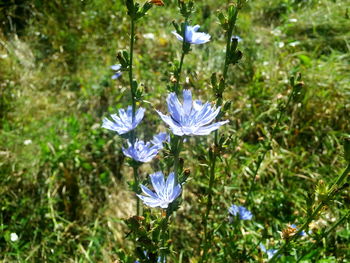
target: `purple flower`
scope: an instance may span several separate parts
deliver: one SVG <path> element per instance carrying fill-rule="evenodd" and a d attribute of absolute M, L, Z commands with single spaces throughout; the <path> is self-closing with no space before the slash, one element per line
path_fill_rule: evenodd
<path fill-rule="evenodd" d="M 185 42 L 189 43 L 190 44 L 203 44 L 209 42 L 211 37 L 209 34 L 201 32 L 197 32 L 200 27 L 199 25 L 191 26 L 187 25 L 185 29 Z M 178 40 L 183 41 L 183 37 L 175 31 L 171 32 L 175 35 Z"/>
<path fill-rule="evenodd" d="M 144 116 L 145 109 L 141 108 L 140 108 L 136 111 L 134 120 L 132 120 L 132 106 L 128 106 L 127 110 L 126 111 L 123 109 L 119 109 L 119 116 L 116 114 L 112 114 L 111 117 L 112 118 L 114 122 L 110 121 L 108 118 L 104 118 L 103 121 L 102 127 L 111 130 L 116 131 L 119 135 L 124 134 L 134 129 L 140 123 Z"/>
<path fill-rule="evenodd" d="M 219 113 L 221 107 L 216 108 L 212 108 L 209 102 L 202 104 L 200 100 L 192 101 L 192 95 L 190 90 L 183 90 L 183 95 L 184 99 L 183 104 L 180 103 L 175 93 L 170 93 L 167 98 L 168 109 L 170 116 L 165 115 L 158 111 L 157 111 L 160 116 L 164 122 L 170 126 L 170 128 L 174 134 L 179 136 L 188 135 L 207 135 L 211 132 L 218 129 L 221 126 L 229 122 L 228 120 L 215 123 L 207 125 L 214 120 Z"/>
<path fill-rule="evenodd" d="M 115 71 L 115 73 L 112 77 L 112 79 L 116 79 L 120 77 L 122 75 L 121 70 L 121 64 L 115 64 L 117 65 L 112 65 L 110 68 Z"/>
<path fill-rule="evenodd" d="M 274 249 L 266 249 L 264 245 L 262 244 L 260 244 L 260 248 L 263 252 L 267 254 L 268 258 L 269 259 L 270 259 L 275 255 L 278 250 Z"/>
<path fill-rule="evenodd" d="M 171 172 L 165 182 L 164 176 L 162 172 L 157 172 L 150 175 L 153 188 L 155 192 L 152 191 L 143 185 L 141 183 L 141 190 L 146 195 L 137 195 L 144 203 L 146 205 L 152 207 L 156 207 L 167 208 L 169 204 L 173 202 L 181 193 L 181 188 L 180 184 L 176 184 L 175 179 L 175 174 Z"/>
<path fill-rule="evenodd" d="M 153 145 L 149 142 L 145 143 L 144 141 L 140 140 L 137 139 L 133 146 L 128 140 L 128 148 L 123 147 L 123 151 L 124 155 L 133 159 L 136 161 L 141 162 L 150 162 L 158 153 L 161 148 L 159 148 L 159 145 Z"/>
<path fill-rule="evenodd" d="M 229 213 L 233 216 L 237 216 L 238 215 L 241 220 L 251 220 L 253 215 L 252 214 L 250 211 L 243 206 L 231 205 L 232 206 L 228 209 Z"/>

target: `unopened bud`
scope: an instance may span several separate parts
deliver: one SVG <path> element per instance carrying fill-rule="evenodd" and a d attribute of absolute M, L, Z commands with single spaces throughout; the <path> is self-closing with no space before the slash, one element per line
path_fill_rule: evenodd
<path fill-rule="evenodd" d="M 316 192 L 320 200 L 322 201 L 326 199 L 328 195 L 328 187 L 324 182 L 323 180 L 320 180 L 317 185 L 316 188 Z"/>
<path fill-rule="evenodd" d="M 184 170 L 184 174 L 187 176 L 189 176 L 191 172 L 189 168 L 185 168 Z"/>

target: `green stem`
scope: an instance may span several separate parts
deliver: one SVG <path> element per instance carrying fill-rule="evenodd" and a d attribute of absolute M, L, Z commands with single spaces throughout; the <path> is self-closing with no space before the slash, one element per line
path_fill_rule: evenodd
<path fill-rule="evenodd" d="M 308 218 L 306 221 L 292 237 L 285 242 L 282 246 L 274 255 L 268 262 L 274 262 L 276 259 L 284 250 L 289 244 L 300 236 L 299 234 L 307 228 L 311 221 L 315 219 L 315 218 L 323 207 L 326 204 L 334 197 L 337 192 L 335 191 L 337 186 L 339 186 L 349 173 L 350 171 L 350 165 L 349 163 L 347 167 L 344 171 L 337 179 L 333 184 L 329 193 L 325 199 L 321 201 L 314 211 Z"/>
<path fill-rule="evenodd" d="M 174 154 L 174 168 L 175 180 L 176 184 L 178 181 L 178 173 L 179 159 L 180 159 L 179 157 L 183 143 L 183 138 L 178 136 L 176 136 L 176 148 Z"/>
<path fill-rule="evenodd" d="M 202 243 L 204 243 L 203 254 L 201 258 L 200 262 L 204 262 L 206 261 L 209 245 L 208 238 L 209 240 L 208 224 L 208 220 L 212 206 L 212 200 L 213 188 L 215 181 L 215 172 L 217 155 L 216 150 L 219 147 L 218 142 L 218 131 L 216 130 L 214 134 L 214 149 L 213 149 L 209 174 L 208 200 L 207 200 L 205 216 L 203 220 L 204 228 L 204 233 Z M 229 65 L 230 54 L 229 54 L 231 47 L 231 40 L 238 12 L 236 12 L 234 18 L 230 24 L 228 31 L 227 30 L 226 47 L 225 60 L 223 70 L 223 74 L 224 84 L 226 81 Z M 217 102 L 217 106 L 220 106 Z"/>
<path fill-rule="evenodd" d="M 205 216 L 203 220 L 204 229 L 203 244 L 204 242 L 203 254 L 201 258 L 200 262 L 204 262 L 206 261 L 209 245 L 208 241 L 209 237 L 208 228 L 208 220 L 209 216 L 212 206 L 212 196 L 213 190 L 212 190 L 215 180 L 215 176 L 216 158 L 215 149 L 213 152 L 210 169 L 209 185 L 208 192 L 208 198 L 206 206 L 206 211 Z"/>
<path fill-rule="evenodd" d="M 184 58 L 186 54 L 184 50 L 183 49 L 181 56 L 179 68 L 178 68 L 176 76 L 175 91 L 175 92 L 178 96 L 180 92 L 179 87 L 181 76 L 183 64 Z"/>
<path fill-rule="evenodd" d="M 135 33 L 135 22 L 133 18 L 131 16 L 130 33 L 130 45 L 129 72 L 129 82 L 131 94 L 132 106 L 132 121 L 134 122 L 136 110 L 136 104 L 135 91 L 133 87 L 133 55 L 134 51 Z M 135 184 L 137 189 L 135 190 L 137 191 L 139 184 L 138 168 L 137 165 L 133 165 L 133 172 Z M 136 195 L 136 213 L 138 217 L 140 214 L 140 201 L 138 197 Z M 130 136 L 131 144 L 134 146 L 136 138 L 134 129 L 130 132 Z"/>
<path fill-rule="evenodd" d="M 130 41 L 130 52 L 129 71 L 129 82 L 131 91 L 132 101 L 133 114 L 132 116 L 134 121 L 135 115 L 135 106 L 136 106 L 134 90 L 132 85 L 133 83 L 133 56 L 135 37 L 135 23 L 133 19 L 131 19 L 130 32 L 131 30 Z"/>
<path fill-rule="evenodd" d="M 256 183 L 256 179 L 257 175 L 262 163 L 265 158 L 267 153 L 270 149 L 270 147 L 268 146 L 265 146 L 265 148 L 263 152 L 260 156 L 258 160 L 256 169 L 255 170 L 253 175 L 253 179 L 246 198 L 245 203 L 247 205 L 249 204 L 249 200 L 251 195 L 254 190 Z M 280 113 L 278 117 L 275 125 L 271 133 L 269 145 L 270 145 L 279 127 L 282 120 L 282 118 L 285 114 L 290 104 L 294 91 L 293 89 L 291 93 L 289 96 L 286 104 L 284 108 Z"/>
<path fill-rule="evenodd" d="M 129 71 L 129 82 L 131 94 L 132 106 L 132 121 L 134 121 L 135 117 L 136 110 L 136 106 L 135 91 L 133 87 L 133 54 L 134 50 L 135 34 L 135 22 L 133 18 L 131 18 L 130 33 L 130 48 Z M 130 134 L 131 134 L 131 142 L 133 146 L 135 142 L 135 132 L 132 130 Z"/>
<path fill-rule="evenodd" d="M 350 212 L 348 209 L 348 212 L 342 217 L 326 231 L 323 233 L 321 237 L 317 238 L 316 242 L 311 245 L 297 260 L 297 263 L 301 261 L 304 256 L 306 255 L 317 246 L 320 241 L 324 238 L 325 238 L 338 226 L 346 219 L 350 216 Z"/>
<path fill-rule="evenodd" d="M 251 194 L 253 191 L 256 183 L 256 179 L 257 175 L 262 163 L 265 158 L 266 155 L 268 151 L 268 149 L 266 149 L 263 153 L 263 154 L 259 156 L 256 168 L 254 172 L 253 179 L 253 180 L 250 187 L 245 201 L 245 203 L 246 207 L 249 203 L 250 198 Z"/>
<path fill-rule="evenodd" d="M 229 60 L 230 56 L 229 51 L 230 51 L 232 42 L 231 41 L 232 36 L 234 27 L 235 25 L 235 18 L 234 23 L 231 23 L 229 28 L 227 32 L 226 47 L 225 59 L 223 73 L 223 77 L 224 81 L 226 81 L 229 65 Z M 237 18 L 237 15 L 236 16 Z"/>
<path fill-rule="evenodd" d="M 168 220 L 170 215 L 166 211 L 166 216 L 162 223 L 164 225 L 162 225 L 161 242 L 160 253 L 159 253 L 161 258 L 160 262 L 164 262 L 164 261 L 166 257 L 166 253 L 164 252 L 165 248 L 165 243 L 167 239 L 168 224 Z"/>
<path fill-rule="evenodd" d="M 135 164 L 133 167 L 133 172 L 135 184 L 138 190 L 139 184 L 138 168 Z M 140 200 L 136 195 L 136 215 L 139 216 L 140 214 L 141 207 L 140 204 Z"/>
<path fill-rule="evenodd" d="M 182 49 L 182 53 L 181 55 L 179 67 L 176 72 L 176 77 L 175 75 L 176 81 L 174 86 L 174 90 L 177 95 L 179 95 L 180 91 L 179 88 L 181 77 L 182 69 L 185 55 L 189 52 L 188 51 L 186 45 L 187 45 L 185 37 L 185 33 L 187 24 L 187 17 L 184 24 L 184 28 L 182 29 L 183 33 Z"/>

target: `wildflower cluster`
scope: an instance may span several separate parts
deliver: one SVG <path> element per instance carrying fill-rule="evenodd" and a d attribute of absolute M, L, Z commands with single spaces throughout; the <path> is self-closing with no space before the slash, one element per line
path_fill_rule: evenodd
<path fill-rule="evenodd" d="M 161 119 L 170 128 L 172 135 L 163 132 L 155 135 L 150 141 L 144 141 L 137 136 L 136 129 L 144 117 L 146 111 L 143 107 L 136 109 L 136 101 L 141 99 L 143 94 L 138 94 L 138 84 L 133 78 L 133 47 L 135 38 L 135 21 L 141 18 L 150 7 L 148 4 L 159 6 L 165 5 L 162 1 L 150 1 L 141 8 L 138 4 L 128 0 L 126 2 L 131 22 L 131 40 L 130 52 L 119 52 L 118 57 L 120 64 L 110 66 L 115 72 L 111 79 L 118 79 L 124 70 L 129 72 L 129 76 L 132 104 L 125 109 L 119 109 L 117 114 L 110 115 L 111 119 L 104 117 L 102 127 L 115 132 L 126 140 L 125 147 L 122 147 L 122 151 L 125 156 L 132 159 L 131 164 L 134 170 L 134 188 L 137 198 L 150 208 L 160 208 L 166 211 L 166 222 L 172 209 L 176 209 L 175 201 L 180 197 L 185 180 L 183 178 L 179 181 L 178 174 L 183 172 L 179 170 L 179 157 L 185 136 L 199 136 L 208 135 L 230 121 L 218 121 L 222 107 L 214 107 L 210 103 L 192 99 L 192 92 L 188 88 L 182 91 L 183 99 L 181 103 L 178 96 L 180 92 L 180 76 L 184 55 L 190 51 L 190 46 L 208 43 L 212 37 L 208 34 L 199 31 L 200 25 L 190 26 L 186 21 L 182 28 L 172 32 L 183 44 L 183 53 L 180 66 L 175 73 L 177 83 L 175 91 L 169 93 L 166 100 L 169 115 L 164 114 L 160 111 L 156 110 Z M 143 179 L 138 173 L 138 169 L 142 163 L 151 162 L 164 147 L 164 143 L 168 144 L 168 148 L 173 155 L 172 169 L 166 179 L 161 170 L 149 175 L 152 188 L 138 182 Z M 193 10 L 193 4 L 191 0 L 187 5 L 179 0 L 179 8 L 187 20 Z M 167 235 L 167 224 L 164 222 L 159 224 L 162 243 Z M 150 258 L 147 256 L 155 254 L 148 247 L 140 257 Z M 158 255 L 158 262 L 165 262 L 166 256 L 161 249 Z M 137 217 L 141 211 L 137 203 Z M 137 226 L 134 231 L 139 231 Z"/>
<path fill-rule="evenodd" d="M 155 111 L 169 129 L 171 134 L 164 132 L 156 134 L 148 141 L 142 139 L 135 129 L 141 124 L 147 109 L 135 105 L 142 105 L 143 89 L 133 77 L 133 58 L 135 39 L 135 26 L 137 21 L 143 17 L 152 6 L 164 6 L 164 2 L 160 0 L 149 0 L 143 6 L 132 0 L 126 0 L 126 4 L 131 23 L 130 30 L 130 51 L 118 52 L 119 63 L 110 67 L 114 72 L 112 79 L 117 80 L 124 72 L 128 72 L 131 97 L 131 104 L 125 109 L 119 109 L 117 113 L 103 119 L 102 127 L 115 132 L 126 140 L 121 150 L 125 156 L 131 159 L 130 163 L 133 169 L 134 181 L 131 185 L 137 202 L 136 217 L 132 217 L 128 224 L 134 237 L 138 241 L 137 252 L 137 259 L 143 261 L 165 262 L 170 250 L 166 240 L 170 240 L 169 235 L 169 225 L 173 212 L 177 210 L 181 202 L 181 196 L 189 173 L 183 171 L 184 159 L 180 158 L 182 147 L 186 147 L 188 136 L 204 136 L 214 133 L 213 144 L 209 149 L 208 153 L 206 174 L 209 178 L 205 201 L 206 207 L 203 219 L 203 236 L 200 246 L 201 262 L 206 262 L 209 258 L 211 241 L 215 233 L 210 213 L 212 209 L 216 169 L 216 162 L 220 160 L 220 155 L 225 146 L 225 135 L 218 134 L 218 129 L 230 120 L 220 120 L 230 106 L 230 102 L 224 100 L 223 95 L 228 86 L 227 81 L 229 67 L 238 63 L 243 54 L 238 48 L 238 43 L 243 41 L 240 37 L 233 34 L 238 12 L 242 8 L 243 0 L 238 0 L 237 5 L 229 5 L 226 14 L 219 12 L 218 19 L 225 33 L 226 43 L 226 49 L 222 73 L 213 73 L 211 79 L 212 89 L 215 96 L 215 103 L 211 103 L 193 99 L 192 92 L 189 88 L 184 89 L 181 84 L 181 75 L 186 55 L 191 51 L 192 45 L 202 45 L 211 42 L 211 34 L 199 31 L 200 25 L 190 26 L 190 17 L 194 9 L 193 1 L 178 1 L 179 10 L 185 21 L 181 23 L 172 22 L 176 30 L 171 32 L 182 44 L 180 60 L 174 62 L 171 74 L 171 85 L 167 86 L 170 94 L 163 94 L 168 110 L 167 114 L 157 109 Z M 270 149 L 270 142 L 266 142 L 263 154 L 259 158 L 252 177 L 252 182 L 243 206 L 232 204 L 228 209 L 228 224 L 226 219 L 219 226 L 218 232 L 223 224 L 239 236 L 240 227 L 252 220 L 253 214 L 250 210 L 250 197 L 254 189 L 258 171 L 265 156 Z M 280 256 L 282 249 L 298 236 L 306 236 L 307 223 L 299 229 L 294 223 L 282 230 L 281 235 L 286 243 L 278 250 L 260 242 L 255 246 L 260 246 L 260 251 L 267 255 L 268 259 L 272 261 Z M 275 126 L 271 134 L 271 142 L 277 130 L 283 115 L 292 99 L 300 101 L 302 85 L 299 77 L 296 83 L 293 78 L 292 83 L 293 88 L 286 105 L 280 113 Z M 158 158 L 158 163 L 150 166 L 158 168 L 148 176 L 139 174 L 142 164 L 151 162 L 165 148 L 164 155 Z M 319 186 L 318 190 L 321 202 L 329 201 L 333 189 Z M 151 217 L 152 211 L 161 211 L 161 216 L 157 218 Z M 322 208 L 323 203 L 319 204 L 308 221 Z M 141 212 L 140 201 L 149 208 Z M 349 146 L 344 153 L 349 161 Z M 232 234 L 229 232 L 227 241 L 231 242 Z M 345 175 L 338 180 L 343 181 Z M 152 208 L 161 208 L 156 210 Z"/>

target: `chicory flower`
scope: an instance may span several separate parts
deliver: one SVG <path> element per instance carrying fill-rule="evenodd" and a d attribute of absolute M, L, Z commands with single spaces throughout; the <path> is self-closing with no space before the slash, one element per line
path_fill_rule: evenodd
<path fill-rule="evenodd" d="M 290 227 L 294 228 L 297 232 L 299 230 L 297 226 L 295 225 L 297 224 L 291 224 Z M 299 235 L 302 236 L 306 236 L 307 235 L 305 231 L 304 230 L 300 232 Z M 310 230 L 309 233 L 310 234 L 313 232 Z"/>
<path fill-rule="evenodd" d="M 180 103 L 175 93 L 170 93 L 167 98 L 168 109 L 170 116 L 165 115 L 158 111 L 157 111 L 160 116 L 164 122 L 170 126 L 170 128 L 174 134 L 179 136 L 188 135 L 207 135 L 221 126 L 229 122 L 228 120 L 215 123 L 207 125 L 214 120 L 219 113 L 221 106 L 216 109 L 211 106 L 209 102 L 202 104 L 200 100 L 192 101 L 192 95 L 190 90 L 183 90 L 183 104 Z"/>
<path fill-rule="evenodd" d="M 152 140 L 151 141 L 153 144 L 159 147 L 159 149 L 162 149 L 163 148 L 163 144 L 165 141 L 169 141 L 170 139 L 169 135 L 167 133 L 163 132 L 161 132 L 154 136 Z"/>
<path fill-rule="evenodd" d="M 253 215 L 252 214 L 248 209 L 243 206 L 231 205 L 232 206 L 228 209 L 229 213 L 233 216 L 237 216 L 238 215 L 241 220 L 251 220 Z"/>
<path fill-rule="evenodd" d="M 114 122 L 110 121 L 108 118 L 104 118 L 103 122 L 102 127 L 113 131 L 116 131 L 119 135 L 124 134 L 134 129 L 140 123 L 144 116 L 145 109 L 144 108 L 140 108 L 136 111 L 134 120 L 133 121 L 132 114 L 132 106 L 128 106 L 127 110 L 123 109 L 119 109 L 119 116 L 116 114 L 112 114 L 111 117 L 112 118 Z"/>
<path fill-rule="evenodd" d="M 168 208 L 168 205 L 174 201 L 181 193 L 181 188 L 180 184 L 176 184 L 175 180 L 175 176 L 174 172 L 170 173 L 166 181 L 165 182 L 164 176 L 162 172 L 157 172 L 150 175 L 151 180 L 153 188 L 155 192 L 152 191 L 148 188 L 141 184 L 141 190 L 146 195 L 137 195 L 144 203 L 146 205 L 150 207 L 155 207 Z"/>
<path fill-rule="evenodd" d="M 115 71 L 115 73 L 112 77 L 112 79 L 116 79 L 120 77 L 122 75 L 121 68 L 121 64 L 115 64 L 117 65 L 112 65 L 110 68 Z"/>
<path fill-rule="evenodd" d="M 135 160 L 136 161 L 145 163 L 146 162 L 150 162 L 158 153 L 161 148 L 157 145 L 153 145 L 149 142 L 145 143 L 144 141 L 136 139 L 135 143 L 133 144 L 128 141 L 128 148 L 124 148 L 122 149 L 125 156 L 129 157 Z"/>
<path fill-rule="evenodd" d="M 203 44 L 209 42 L 211 37 L 209 34 L 201 32 L 197 32 L 200 27 L 199 25 L 191 26 L 187 25 L 185 28 L 185 42 L 189 43 L 190 44 Z M 175 31 L 171 32 L 175 35 L 178 40 L 183 41 L 183 37 Z"/>
<path fill-rule="evenodd" d="M 262 244 L 260 244 L 260 248 L 263 252 L 267 254 L 268 258 L 269 259 L 270 259 L 275 255 L 278 250 L 276 249 L 266 249 L 264 245 Z"/>

